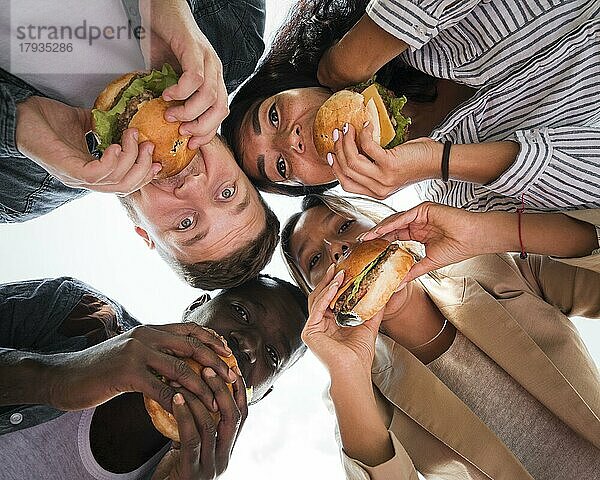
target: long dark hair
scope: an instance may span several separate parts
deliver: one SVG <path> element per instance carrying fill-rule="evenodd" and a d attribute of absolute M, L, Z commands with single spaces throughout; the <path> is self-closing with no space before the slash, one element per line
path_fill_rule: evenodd
<path fill-rule="evenodd" d="M 242 121 L 251 107 L 276 94 L 289 89 L 321 86 L 317 79 L 317 70 L 319 61 L 325 51 L 336 42 L 363 16 L 368 0 L 299 0 L 292 9 L 286 22 L 277 33 L 270 49 L 253 75 L 237 92 L 230 105 L 230 114 L 222 124 L 221 131 L 235 152 L 237 160 L 241 161 L 241 141 L 240 134 Z M 437 79 L 415 69 L 396 58 L 381 69 L 377 74 L 377 81 L 394 91 L 404 95 L 411 101 L 423 103 L 434 101 L 437 95 L 436 84 Z M 253 180 L 259 189 L 273 193 L 296 196 L 322 192 L 336 185 L 337 181 L 326 185 L 308 186 L 297 186 Z"/>

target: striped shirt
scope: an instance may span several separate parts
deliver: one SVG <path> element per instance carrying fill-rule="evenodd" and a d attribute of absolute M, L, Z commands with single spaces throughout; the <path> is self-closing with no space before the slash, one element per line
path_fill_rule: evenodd
<path fill-rule="evenodd" d="M 511 140 L 519 143 L 520 151 L 516 160 L 498 179 L 484 186 L 465 182 L 431 180 L 417 186 L 422 198 L 478 211 L 495 210 L 513 210 L 523 199 L 529 210 L 561 210 L 600 207 L 600 17 L 600 1 L 516 0 L 469 1 L 429 0 L 372 0 L 366 11 L 376 23 L 408 43 L 410 49 L 403 54 L 403 59 L 411 65 L 436 77 L 451 79 L 480 89 L 471 99 L 458 107 L 429 135 L 438 141 L 450 140 L 456 143 L 472 143 Z"/>

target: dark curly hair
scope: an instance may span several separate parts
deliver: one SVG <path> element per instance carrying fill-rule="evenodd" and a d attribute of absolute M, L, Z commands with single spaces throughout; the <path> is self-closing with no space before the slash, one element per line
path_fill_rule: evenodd
<path fill-rule="evenodd" d="M 317 79 L 318 63 L 324 52 L 335 43 L 363 16 L 368 0 L 299 0 L 290 13 L 285 23 L 276 34 L 271 47 L 254 74 L 243 84 L 234 97 L 230 105 L 230 114 L 222 124 L 221 131 L 233 149 L 239 163 L 242 159 L 240 130 L 246 113 L 255 105 L 272 96 L 289 89 L 321 86 Z M 400 58 L 396 58 L 383 67 L 377 74 L 377 81 L 394 91 L 404 95 L 413 102 L 426 103 L 434 101 L 437 96 L 436 79 L 405 64 Z M 318 194 L 337 185 L 337 181 L 323 185 L 310 186 L 281 184 L 260 179 L 251 179 L 260 190 L 292 196 L 301 196 L 314 193 Z"/>

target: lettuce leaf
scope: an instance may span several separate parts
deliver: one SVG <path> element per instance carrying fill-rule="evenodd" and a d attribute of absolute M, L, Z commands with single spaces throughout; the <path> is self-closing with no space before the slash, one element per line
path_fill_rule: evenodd
<path fill-rule="evenodd" d="M 178 75 L 169 64 L 164 64 L 161 70 L 153 70 L 148 74 L 142 77 L 135 79 L 123 93 L 115 106 L 108 111 L 103 111 L 96 109 L 92 109 L 92 115 L 95 121 L 95 132 L 99 138 L 99 150 L 104 151 L 113 141 L 117 124 L 118 116 L 125 111 L 128 100 L 146 91 L 152 91 L 156 97 L 159 97 L 165 89 L 177 83 L 178 79 Z"/>

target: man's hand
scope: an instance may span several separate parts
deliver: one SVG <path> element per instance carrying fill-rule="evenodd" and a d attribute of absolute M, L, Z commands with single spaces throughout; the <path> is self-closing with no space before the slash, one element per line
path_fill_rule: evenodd
<path fill-rule="evenodd" d="M 176 391 L 172 385 L 181 385 L 198 397 L 209 410 L 216 411 L 214 391 L 182 358 L 192 358 L 205 367 L 209 366 L 226 382 L 236 382 L 239 377 L 218 357 L 231 355 L 231 351 L 220 337 L 194 323 L 181 323 L 168 325 L 140 326 L 82 351 L 44 356 L 45 367 L 38 382 L 48 386 L 47 399 L 38 403 L 46 403 L 62 410 L 76 410 L 95 406 L 125 392 L 141 392 L 160 403 L 169 412 L 171 408 L 171 400 Z M 158 376 L 164 377 L 169 383 L 163 382 Z"/>
<path fill-rule="evenodd" d="M 405 50 L 407 46 L 404 42 L 382 29 L 365 14 L 346 34 L 342 39 L 327 50 L 319 62 L 317 76 L 320 83 L 334 90 L 339 90 L 345 87 L 366 81 L 370 78 L 383 66 Z"/>
<path fill-rule="evenodd" d="M 180 436 L 180 443 L 167 453 L 158 466 L 152 480 L 212 480 L 218 478 L 226 469 L 236 440 L 247 416 L 247 402 L 243 378 L 240 375 L 233 385 L 234 393 L 233 398 L 225 383 L 211 368 L 204 368 L 202 376 L 213 392 L 219 407 L 220 419 L 216 425 L 213 417 L 198 398 L 183 388 L 173 398 L 173 414 L 177 422 Z"/>
<path fill-rule="evenodd" d="M 95 159 L 89 154 L 85 140 L 85 133 L 91 129 L 91 118 L 89 110 L 73 107 L 50 99 L 33 96 L 18 105 L 16 140 L 19 151 L 35 162 L 66 185 L 75 188 L 83 188 L 100 192 L 127 195 L 137 190 L 151 181 L 161 168 L 160 164 L 152 164 L 153 145 L 147 141 L 138 146 L 136 129 L 127 129 L 123 135 L 122 145 L 110 145 L 104 152 L 100 159 Z"/>
<path fill-rule="evenodd" d="M 180 134 L 185 135 L 193 135 L 188 144 L 190 149 L 194 149 L 209 142 L 214 136 L 220 124 L 228 114 L 227 93 L 223 78 L 222 64 L 211 44 L 198 27 L 186 0 L 141 0 L 140 5 L 143 26 L 151 33 L 140 42 L 147 66 L 157 68 L 166 62 L 179 66 L 182 73 L 178 83 L 166 89 L 163 93 L 163 97 L 166 101 L 175 100 L 185 101 L 182 105 L 169 108 L 164 117 L 169 121 L 181 121 Z"/>
<path fill-rule="evenodd" d="M 369 125 L 363 129 L 358 137 L 359 147 L 355 139 L 355 128 L 347 123 L 344 131 L 338 131 L 338 139 L 334 145 L 334 153 L 331 167 L 340 184 L 345 191 L 364 195 L 379 199 L 385 199 L 402 188 L 429 178 L 436 178 L 440 170 L 440 162 L 442 145 L 428 138 L 421 138 L 409 141 L 390 149 L 383 149 L 372 137 L 373 126 Z"/>

